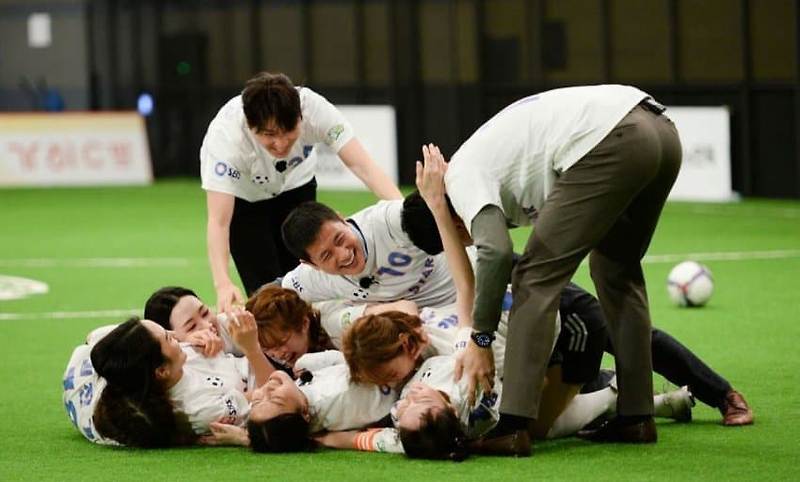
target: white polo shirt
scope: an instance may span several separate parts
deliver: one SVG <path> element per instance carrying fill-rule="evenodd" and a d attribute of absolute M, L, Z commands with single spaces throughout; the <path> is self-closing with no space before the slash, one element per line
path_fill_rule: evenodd
<path fill-rule="evenodd" d="M 557 177 L 581 159 L 609 133 L 633 107 L 649 96 L 635 87 L 619 85 L 599 85 L 557 89 L 526 97 L 508 106 L 480 127 L 458 150 L 451 158 L 445 178 L 447 192 L 456 211 L 470 230 L 475 216 L 485 205 L 495 205 L 501 208 L 509 222 L 516 226 L 529 225 L 534 221 L 550 193 Z"/>
<path fill-rule="evenodd" d="M 247 124 L 240 95 L 229 100 L 219 111 L 208 127 L 200 152 L 202 186 L 204 190 L 226 193 L 250 202 L 270 199 L 285 191 L 300 187 L 313 178 L 316 167 L 315 145 L 324 143 L 337 153 L 354 136 L 352 127 L 339 110 L 322 96 L 305 87 L 298 87 L 302 115 L 300 135 L 287 156 L 283 158 L 275 158 L 259 144 Z"/>

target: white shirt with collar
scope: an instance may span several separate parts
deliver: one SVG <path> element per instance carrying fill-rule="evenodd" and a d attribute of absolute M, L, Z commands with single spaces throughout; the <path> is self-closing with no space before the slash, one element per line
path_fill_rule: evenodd
<path fill-rule="evenodd" d="M 445 177 L 447 192 L 456 211 L 470 231 L 474 218 L 483 207 L 492 204 L 501 208 L 510 224 L 519 226 L 532 224 L 548 197 L 559 174 L 569 169 L 593 148 L 640 102 L 650 96 L 635 87 L 620 85 L 598 85 L 557 89 L 544 92 L 521 99 L 505 108 L 480 127 L 452 156 Z"/>
<path fill-rule="evenodd" d="M 313 179 L 316 167 L 315 145 L 325 143 L 336 153 L 355 136 L 352 127 L 339 110 L 322 96 L 305 87 L 298 87 L 302 116 L 300 123 L 301 134 L 285 158 L 275 158 L 260 144 L 248 126 L 243 109 L 241 95 L 232 98 L 221 108 L 209 125 L 200 152 L 202 186 L 204 190 L 226 193 L 250 202 L 270 199 L 283 192 L 300 187 Z"/>

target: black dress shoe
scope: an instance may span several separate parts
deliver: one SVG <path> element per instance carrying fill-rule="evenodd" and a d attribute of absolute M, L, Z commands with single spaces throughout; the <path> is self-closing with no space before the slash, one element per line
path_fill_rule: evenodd
<path fill-rule="evenodd" d="M 500 435 L 493 435 L 491 432 L 485 436 L 469 442 L 468 447 L 471 453 L 486 455 L 528 457 L 531 455 L 532 447 L 529 434 L 526 430 L 516 430 L 516 431 Z"/>
<path fill-rule="evenodd" d="M 615 418 L 602 425 L 599 429 L 591 431 L 582 431 L 578 433 L 578 436 L 587 440 L 598 442 L 631 443 L 655 443 L 657 440 L 657 433 L 655 424 L 652 418 L 647 419 L 636 423 L 621 423 L 619 419 Z"/>

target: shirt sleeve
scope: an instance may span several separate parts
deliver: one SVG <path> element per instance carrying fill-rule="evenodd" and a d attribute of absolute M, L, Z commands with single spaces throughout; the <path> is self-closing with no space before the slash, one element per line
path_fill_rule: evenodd
<path fill-rule="evenodd" d="M 237 196 L 245 189 L 245 183 L 249 176 L 241 150 L 244 139 L 233 139 L 230 134 L 225 131 L 222 125 L 215 120 L 209 127 L 200 150 L 202 188 L 207 191 L 220 192 Z"/>
<path fill-rule="evenodd" d="M 477 248 L 475 300 L 473 314 L 473 328 L 478 331 L 497 331 L 507 284 L 510 279 L 512 267 L 513 244 L 510 238 L 503 213 L 497 206 L 487 206 L 479 212 L 472 223 L 472 237 Z"/>
<path fill-rule="evenodd" d="M 325 301 L 342 297 L 336 290 L 332 276 L 326 274 L 316 269 L 306 265 L 301 264 L 293 270 L 285 275 L 282 280 L 282 287 L 296 291 L 301 298 L 308 302 Z"/>
<path fill-rule="evenodd" d="M 220 394 L 218 393 L 208 395 L 205 400 L 191 418 L 192 425 L 196 433 L 201 434 L 209 433 L 209 424 L 212 422 L 219 422 L 239 426 L 243 426 L 249 413 L 249 403 L 243 393 L 237 390 L 231 390 Z"/>
<path fill-rule="evenodd" d="M 316 302 L 313 306 L 320 311 L 321 323 L 322 327 L 329 336 L 333 344 L 337 347 L 341 348 L 341 341 L 344 331 L 357 319 L 362 316 L 367 307 L 367 303 L 354 304 L 345 300 L 331 300 L 333 301 Z"/>
<path fill-rule="evenodd" d="M 324 350 L 326 351 L 305 354 L 298 359 L 295 365 L 295 370 L 302 369 L 312 372 L 328 367 L 346 363 L 342 352 L 335 350 Z"/>
<path fill-rule="evenodd" d="M 317 141 L 324 143 L 334 151 L 338 153 L 345 144 L 354 138 L 354 132 L 351 125 L 340 111 L 323 96 L 307 88 L 302 88 L 301 93 L 303 105 L 304 122 Z"/>

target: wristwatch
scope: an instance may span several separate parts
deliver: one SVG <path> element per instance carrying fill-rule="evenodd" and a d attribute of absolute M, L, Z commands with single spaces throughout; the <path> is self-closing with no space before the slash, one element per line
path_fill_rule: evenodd
<path fill-rule="evenodd" d="M 493 332 L 483 332 L 473 331 L 470 336 L 472 340 L 478 347 L 483 348 L 488 348 L 492 345 L 490 344 L 495 340 L 495 336 Z"/>

